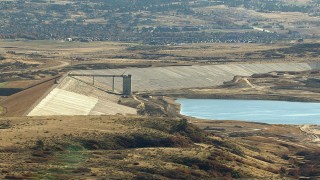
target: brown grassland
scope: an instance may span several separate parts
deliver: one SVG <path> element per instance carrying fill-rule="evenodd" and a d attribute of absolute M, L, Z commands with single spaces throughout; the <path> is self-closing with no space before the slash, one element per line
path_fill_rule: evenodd
<path fill-rule="evenodd" d="M 250 177 L 276 179 L 283 177 L 293 177 L 319 175 L 318 147 L 304 141 L 307 137 L 300 131 L 299 127 L 282 125 L 269 125 L 249 123 L 238 123 L 226 121 L 213 121 L 207 122 L 194 120 L 193 123 L 211 130 L 205 132 L 194 125 L 187 123 L 185 119 L 173 118 L 105 116 L 87 117 L 79 116 L 71 117 L 39 117 L 17 118 L 0 118 L 1 136 L 0 157 L 1 161 L 0 168 L 0 178 L 15 179 L 39 178 L 41 179 L 78 178 L 82 179 L 100 177 L 120 179 L 126 178 L 135 179 L 147 178 L 158 179 L 168 178 L 185 179 L 196 179 L 221 178 L 225 179 Z M 257 132 L 253 129 L 262 129 Z"/>

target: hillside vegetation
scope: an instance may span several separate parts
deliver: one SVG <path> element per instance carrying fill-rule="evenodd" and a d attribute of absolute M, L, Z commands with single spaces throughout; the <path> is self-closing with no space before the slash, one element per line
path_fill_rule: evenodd
<path fill-rule="evenodd" d="M 223 177 L 223 179 L 238 178 L 266 178 L 277 179 L 284 177 L 315 176 L 319 175 L 319 160 L 316 151 L 312 146 L 308 147 L 292 143 L 296 138 L 290 140 L 283 137 L 282 141 L 246 136 L 237 136 L 233 135 L 233 139 L 225 137 L 223 134 L 206 132 L 191 124 L 184 119 L 156 118 L 128 117 L 113 116 L 87 117 L 77 116 L 73 117 L 54 117 L 12 118 L 0 119 L 0 130 L 1 134 L 0 145 L 0 157 L 3 161 L 0 166 L 0 178 L 16 179 L 35 178 L 46 178 L 50 179 L 65 178 L 85 178 L 104 177 L 120 179 L 126 178 L 139 179 L 144 178 L 161 179 L 165 178 L 186 179 L 202 179 Z M 269 126 L 265 125 L 265 127 L 295 131 L 294 127 Z M 303 169 L 307 167 L 313 167 L 313 169 Z M 301 166 L 302 161 L 305 165 Z"/>

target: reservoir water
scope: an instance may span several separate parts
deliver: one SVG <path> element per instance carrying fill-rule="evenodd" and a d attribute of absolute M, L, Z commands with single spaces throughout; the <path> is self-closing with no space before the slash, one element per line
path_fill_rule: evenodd
<path fill-rule="evenodd" d="M 177 102 L 181 104 L 181 114 L 198 118 L 216 120 L 237 120 L 257 122 L 273 124 L 320 124 L 320 103 L 298 102 L 277 101 L 261 100 L 233 100 L 211 99 L 178 99 Z"/>

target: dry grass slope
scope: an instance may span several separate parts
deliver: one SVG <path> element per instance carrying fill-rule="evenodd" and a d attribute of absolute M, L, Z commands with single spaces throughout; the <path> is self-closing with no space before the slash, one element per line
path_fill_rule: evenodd
<path fill-rule="evenodd" d="M 92 178 L 103 177 L 121 179 L 125 178 L 136 179 L 150 178 L 155 179 L 196 179 L 221 178 L 225 179 L 236 178 L 262 178 L 277 179 L 287 176 L 291 177 L 300 175 L 287 168 L 292 166 L 292 161 L 300 162 L 288 153 L 296 153 L 300 148 L 282 142 L 283 146 L 273 141 L 268 142 L 264 141 L 264 144 L 274 144 L 275 148 L 270 148 L 249 144 L 244 141 L 230 139 L 213 133 L 208 133 L 189 123 L 185 119 L 153 118 L 138 117 L 106 116 L 93 117 L 87 116 L 75 116 L 73 117 L 47 117 L 10 118 L 0 119 L 1 134 L 0 143 L 0 157 L 3 161 L 0 165 L 0 178 L 17 179 L 35 178 L 46 179 Z M 309 148 L 304 150 L 309 159 L 315 155 Z M 312 175 L 320 175 L 315 168 Z M 310 166 L 318 167 L 308 160 Z M 293 166 L 298 171 L 300 166 Z M 300 157 L 304 156 L 300 152 Z"/>

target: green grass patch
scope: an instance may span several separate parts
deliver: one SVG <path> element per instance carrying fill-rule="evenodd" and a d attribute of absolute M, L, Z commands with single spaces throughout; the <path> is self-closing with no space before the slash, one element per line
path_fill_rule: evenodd
<path fill-rule="evenodd" d="M 83 147 L 79 145 L 73 144 L 74 145 L 69 145 L 66 149 L 66 150 L 56 154 L 56 160 L 55 162 L 60 165 L 68 167 L 76 168 L 88 159 L 88 156 L 86 152 Z"/>
<path fill-rule="evenodd" d="M 8 83 L 7 82 L 4 82 L 0 83 L 0 88 L 4 88 Z"/>
<path fill-rule="evenodd" d="M 5 113 L 5 108 L 1 106 L 0 107 L 0 116 L 5 114 L 6 112 Z"/>

